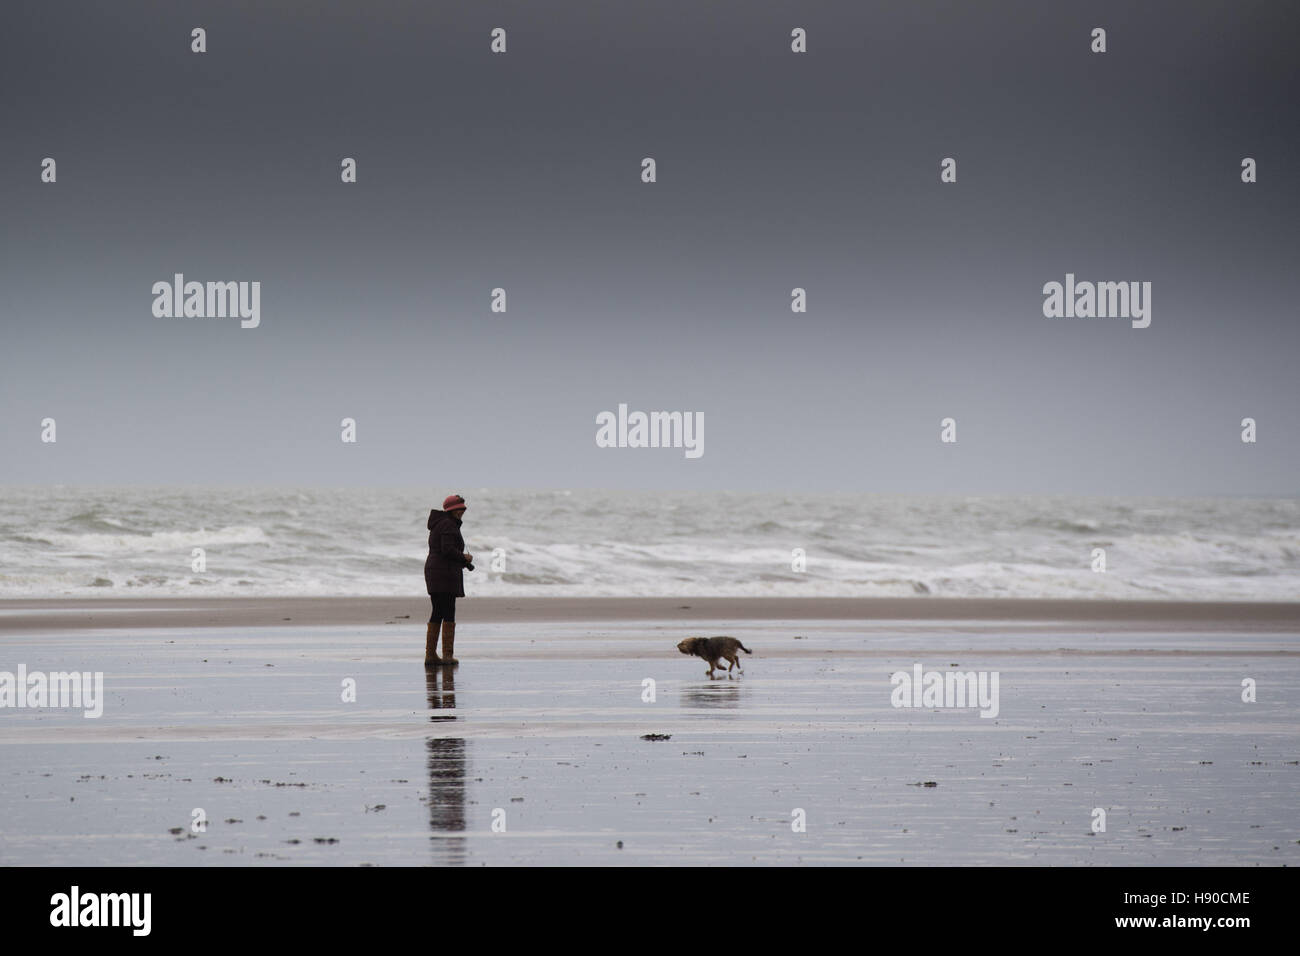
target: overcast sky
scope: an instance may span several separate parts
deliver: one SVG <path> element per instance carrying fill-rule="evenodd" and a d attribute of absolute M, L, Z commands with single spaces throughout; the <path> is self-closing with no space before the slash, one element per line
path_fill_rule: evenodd
<path fill-rule="evenodd" d="M 57 4 L 7 1 L 0 9 L 0 322 L 0 483 L 237 483 L 871 491 L 893 493 L 1297 494 L 1300 454 L 1297 296 L 1299 7 L 1282 3 L 669 2 Z M 180 272 L 189 280 L 261 282 L 261 322 L 154 317 L 152 286 Z M 1081 280 L 1151 282 L 1151 321 L 1044 318 L 1042 286 L 1069 273 Z M 597 448 L 596 415 L 618 407 L 703 413 L 705 450 Z M 340 183 L 342 158 L 357 158 L 358 183 Z M 807 289 L 808 313 L 790 312 L 791 288 Z M 489 52 L 492 27 L 508 31 L 505 55 Z M 206 27 L 208 52 L 190 52 L 192 27 Z M 942 418 L 957 420 L 957 444 L 939 442 Z M 808 53 L 790 52 L 792 28 L 807 29 Z M 1241 183 L 1242 158 L 1258 160 L 1258 183 Z M 1258 443 L 1240 442 L 1242 418 L 1258 421 Z M 957 183 L 938 181 L 943 158 L 957 159 Z M 1090 31 L 1107 29 L 1107 53 L 1090 52 Z M 641 183 L 642 158 L 656 158 L 658 182 Z M 492 288 L 506 289 L 508 312 L 489 311 Z M 57 160 L 57 183 L 39 181 L 44 157 Z M 357 443 L 340 441 L 342 418 L 357 420 Z M 57 443 L 40 441 L 43 418 L 57 420 Z"/>

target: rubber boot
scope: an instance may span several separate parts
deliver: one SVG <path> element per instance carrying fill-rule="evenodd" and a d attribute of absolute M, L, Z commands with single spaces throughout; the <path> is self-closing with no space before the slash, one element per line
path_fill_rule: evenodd
<path fill-rule="evenodd" d="M 426 668 L 436 667 L 444 663 L 437 655 L 438 630 L 439 622 L 428 622 L 426 632 L 426 647 L 424 664 Z"/>
<path fill-rule="evenodd" d="M 442 624 L 443 655 L 441 659 L 441 664 L 446 665 L 456 665 L 460 662 L 454 658 L 454 648 L 455 622 L 445 620 Z"/>

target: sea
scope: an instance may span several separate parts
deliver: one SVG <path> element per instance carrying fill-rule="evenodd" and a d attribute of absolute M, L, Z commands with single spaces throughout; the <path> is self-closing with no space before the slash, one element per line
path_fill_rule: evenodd
<path fill-rule="evenodd" d="M 570 490 L 459 489 L 469 504 L 463 532 L 476 569 L 465 574 L 467 596 L 712 596 L 961 597 L 1287 601 L 1300 600 L 1300 499 L 1233 498 L 989 497 Z M 444 496 L 426 489 L 243 487 L 11 487 L 0 488 L 0 598 L 247 596 L 373 596 L 422 594 L 428 513 Z"/>

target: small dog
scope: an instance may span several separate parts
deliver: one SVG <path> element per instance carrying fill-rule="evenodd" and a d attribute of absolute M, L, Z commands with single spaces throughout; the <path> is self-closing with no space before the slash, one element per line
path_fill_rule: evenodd
<path fill-rule="evenodd" d="M 748 654 L 752 654 L 751 650 L 745 647 L 738 639 L 727 636 L 716 636 L 714 637 L 689 637 L 678 643 L 676 648 L 683 654 L 701 657 L 709 663 L 708 676 L 712 679 L 714 675 L 714 669 L 720 667 L 720 659 L 729 660 L 728 675 L 734 666 L 743 673 L 737 653 L 738 648 Z"/>

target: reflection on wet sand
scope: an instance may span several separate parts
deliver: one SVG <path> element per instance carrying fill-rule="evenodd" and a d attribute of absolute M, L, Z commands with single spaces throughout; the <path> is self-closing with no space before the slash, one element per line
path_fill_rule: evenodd
<path fill-rule="evenodd" d="M 465 832 L 466 827 L 465 810 L 467 757 L 464 737 L 427 739 L 429 785 L 428 804 L 434 863 L 462 866 L 466 860 L 466 841 L 464 837 L 445 837 L 440 834 Z M 458 720 L 455 712 L 454 671 L 450 668 L 437 668 L 426 671 L 426 687 L 432 722 Z"/>
<path fill-rule="evenodd" d="M 687 685 L 683 692 L 683 704 L 688 708 L 701 708 L 734 709 L 739 707 L 742 684 L 731 681 L 718 681 L 705 684 Z"/>

